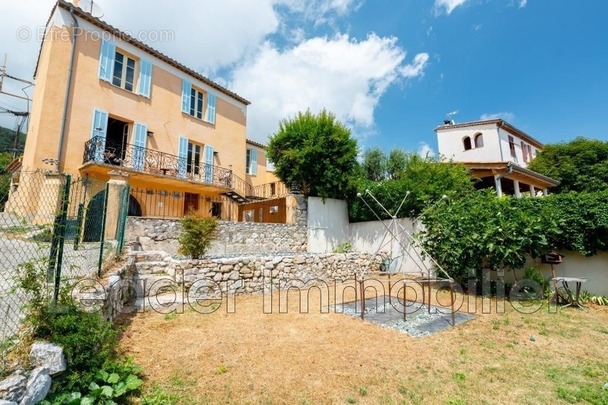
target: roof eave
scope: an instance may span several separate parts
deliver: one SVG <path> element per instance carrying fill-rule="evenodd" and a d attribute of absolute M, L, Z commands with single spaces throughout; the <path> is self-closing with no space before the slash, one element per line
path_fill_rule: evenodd
<path fill-rule="evenodd" d="M 449 124 L 437 126 L 434 130 L 436 132 L 440 130 L 446 130 L 454 128 L 464 128 L 477 126 L 484 125 L 496 125 L 500 128 L 503 128 L 516 135 L 523 139 L 525 139 L 530 143 L 542 149 L 543 144 L 535 138 L 502 119 L 497 118 L 495 119 L 483 120 L 466 122 L 453 124 Z"/>
<path fill-rule="evenodd" d="M 53 9 L 47 23 L 47 27 L 58 6 L 63 9 L 69 11 L 73 10 L 74 14 L 78 17 L 104 30 L 112 33 L 124 41 L 129 43 L 154 56 L 166 63 L 199 80 L 230 97 L 246 105 L 250 105 L 251 102 L 226 88 L 214 82 L 177 61 L 123 32 L 117 28 L 91 15 L 80 8 L 75 6 L 71 3 L 64 0 L 58 0 Z M 34 76 L 36 76 L 42 50 L 44 43 L 43 39 L 40 50 Z"/>
<path fill-rule="evenodd" d="M 266 149 L 267 146 L 263 144 L 257 142 L 249 139 L 246 139 L 246 143 L 251 145 L 256 146 L 263 149 Z"/>

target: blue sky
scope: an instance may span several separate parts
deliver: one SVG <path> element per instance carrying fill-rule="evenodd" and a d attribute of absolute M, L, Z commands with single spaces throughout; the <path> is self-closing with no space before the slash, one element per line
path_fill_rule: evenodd
<path fill-rule="evenodd" d="M 608 114 L 608 26 L 604 21 L 608 12 L 608 2 L 597 0 L 267 0 L 181 1 L 177 10 L 174 2 L 162 0 L 96 0 L 97 8 L 103 20 L 135 35 L 161 31 L 173 33 L 168 38 L 148 43 L 235 91 L 252 102 L 248 115 L 248 137 L 263 142 L 277 129 L 278 121 L 308 108 L 315 112 L 325 107 L 351 128 L 362 146 L 401 147 L 410 150 L 436 150 L 434 127 L 442 122 L 447 112 L 458 111 L 453 117 L 457 122 L 500 116 L 545 143 L 563 141 L 579 136 L 608 140 L 604 121 Z M 45 22 L 54 2 L 50 0 L 2 1 L 0 17 L 0 54 L 9 53 L 9 74 L 31 79 L 40 42 L 35 34 Z M 28 108 L 24 103 L 0 95 L 0 107 Z M 14 120 L 0 113 L 0 125 L 14 127 Z M 31 38 L 17 37 L 24 27 L 34 33 Z M 8 83 L 4 89 L 20 92 L 20 88 Z"/>

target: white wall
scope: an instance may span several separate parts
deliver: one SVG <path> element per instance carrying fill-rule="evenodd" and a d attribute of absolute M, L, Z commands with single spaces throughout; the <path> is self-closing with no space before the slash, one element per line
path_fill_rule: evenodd
<path fill-rule="evenodd" d="M 516 163 L 522 167 L 527 167 L 529 162 L 525 162 L 523 157 L 523 153 L 521 145 L 522 139 L 502 129 L 498 129 L 500 140 L 500 146 L 504 157 L 504 161 L 512 161 Z M 510 151 L 509 140 L 508 141 L 509 136 L 513 137 L 515 145 L 516 157 L 517 158 L 513 158 Z M 526 141 L 524 141 L 525 144 L 531 146 L 532 158 L 539 149 Z"/>
<path fill-rule="evenodd" d="M 320 197 L 308 197 L 308 252 L 315 253 L 321 253 L 332 252 L 336 247 L 345 242 L 348 241 L 349 225 L 347 205 L 345 201 L 333 199 L 326 199 L 324 203 Z"/>
<path fill-rule="evenodd" d="M 407 218 L 391 221 L 375 221 L 355 223 L 350 224 L 349 239 L 353 247 L 353 251 L 369 253 L 386 252 L 391 253 L 391 257 L 395 259 L 391 264 L 390 270 L 394 272 L 425 274 L 431 268 L 429 260 L 424 260 L 421 250 L 412 242 L 410 235 L 413 235 L 421 230 L 421 225 Z M 391 236 L 392 232 L 396 237 Z"/>
<path fill-rule="evenodd" d="M 557 277 L 574 277 L 587 278 L 588 280 L 582 284 L 582 290 L 586 290 L 595 295 L 601 295 L 608 296 L 608 252 L 600 252 L 598 255 L 586 257 L 576 252 L 559 252 L 565 255 L 562 264 L 554 266 Z M 547 264 L 541 264 L 540 260 L 534 261 L 530 260 L 526 266 L 538 266 L 546 279 L 551 277 L 551 267 Z M 517 279 L 523 279 L 524 269 L 517 271 Z M 505 281 L 513 281 L 511 273 L 506 273 Z"/>
<path fill-rule="evenodd" d="M 437 131 L 438 147 L 439 154 L 455 161 L 466 162 L 494 162 L 503 161 L 501 154 L 500 144 L 496 125 L 491 124 L 473 127 L 441 129 Z M 484 146 L 479 148 L 475 148 L 474 135 L 480 132 L 483 136 Z M 472 149 L 464 151 L 463 139 L 467 136 L 471 138 Z"/>
<path fill-rule="evenodd" d="M 425 274 L 430 267 L 430 262 L 422 260 L 422 255 L 418 248 L 413 244 L 408 234 L 412 235 L 421 230 L 420 226 L 409 219 L 399 219 L 392 223 L 392 221 L 374 221 L 349 224 L 347 204 L 344 200 L 326 199 L 324 203 L 320 197 L 308 197 L 308 253 L 332 253 L 336 247 L 346 242 L 350 243 L 354 252 L 375 254 L 381 252 L 391 253 L 391 257 L 395 259 L 391 263 L 390 271 Z M 396 238 L 390 235 L 386 228 L 389 228 Z"/>
<path fill-rule="evenodd" d="M 344 242 L 350 242 L 354 252 L 370 253 L 385 252 L 392 253 L 392 257 L 396 259 L 391 264 L 391 270 L 399 272 L 420 274 L 431 268 L 431 263 L 428 259 L 424 260 L 420 248 L 413 244 L 409 235 L 413 235 L 422 229 L 422 225 L 407 218 L 390 221 L 374 221 L 349 224 L 346 201 L 327 199 L 324 204 L 321 198 L 308 197 L 308 251 L 312 253 L 328 253 Z M 594 294 L 608 295 L 608 252 L 601 252 L 595 256 L 587 257 L 575 252 L 562 252 L 565 256 L 563 263 L 555 267 L 557 276 L 583 277 L 589 280 L 583 284 L 582 289 Z M 550 266 L 530 260 L 526 267 L 539 265 L 545 278 L 551 277 Z M 513 272 L 506 272 L 505 281 L 514 281 Z M 524 269 L 517 271 L 517 279 L 523 279 Z M 398 237 L 392 238 L 387 229 L 387 227 Z"/>
<path fill-rule="evenodd" d="M 528 162 L 524 162 L 522 149 L 521 145 L 522 139 L 508 132 L 503 129 L 497 128 L 496 124 L 488 124 L 473 127 L 453 128 L 443 128 L 437 131 L 438 147 L 439 154 L 455 161 L 466 162 L 487 162 L 512 161 L 523 167 L 527 167 Z M 474 137 L 478 133 L 483 134 L 484 146 L 479 148 L 475 148 Z M 513 137 L 515 145 L 516 159 L 511 156 L 509 144 L 509 136 Z M 472 149 L 468 150 L 464 150 L 464 146 L 463 139 L 467 136 L 471 138 Z M 525 145 L 530 145 L 533 158 L 539 149 L 524 140 Z"/>

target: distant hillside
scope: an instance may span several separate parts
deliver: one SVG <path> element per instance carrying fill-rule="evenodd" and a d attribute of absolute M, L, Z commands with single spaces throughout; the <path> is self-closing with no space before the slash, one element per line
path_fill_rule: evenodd
<path fill-rule="evenodd" d="M 15 136 L 15 130 L 10 129 L 2 127 L 0 127 L 0 153 L 8 150 L 12 150 L 14 142 Z M 17 148 L 21 150 L 24 148 L 26 135 L 23 133 L 21 133 Z"/>

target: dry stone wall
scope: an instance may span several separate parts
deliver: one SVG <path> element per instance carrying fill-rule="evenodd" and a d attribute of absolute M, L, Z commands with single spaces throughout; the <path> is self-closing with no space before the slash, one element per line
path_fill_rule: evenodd
<path fill-rule="evenodd" d="M 254 255 L 230 258 L 191 260 L 175 260 L 162 251 L 151 252 L 135 252 L 136 281 L 146 296 L 155 295 L 164 289 L 170 289 L 176 286 L 181 287 L 186 291 L 196 290 L 204 294 L 205 298 L 217 296 L 221 293 L 232 292 L 247 294 L 261 293 L 270 288 L 271 284 L 282 288 L 299 287 L 316 282 L 344 281 L 353 278 L 355 274 L 368 274 L 378 272 L 384 255 L 376 256 L 366 253 L 328 254 L 314 255 L 308 254 L 263 256 Z"/>
<path fill-rule="evenodd" d="M 297 225 L 230 222 L 219 221 L 217 237 L 207 253 L 211 255 L 227 255 L 261 253 L 290 253 L 305 252 L 307 248 L 307 226 Z M 175 257 L 182 257 L 178 252 L 179 245 L 178 240 L 180 229 L 179 220 L 161 219 L 153 219 L 134 217 L 129 217 L 127 224 L 127 240 L 132 248 L 139 250 L 159 250 L 164 251 Z"/>

